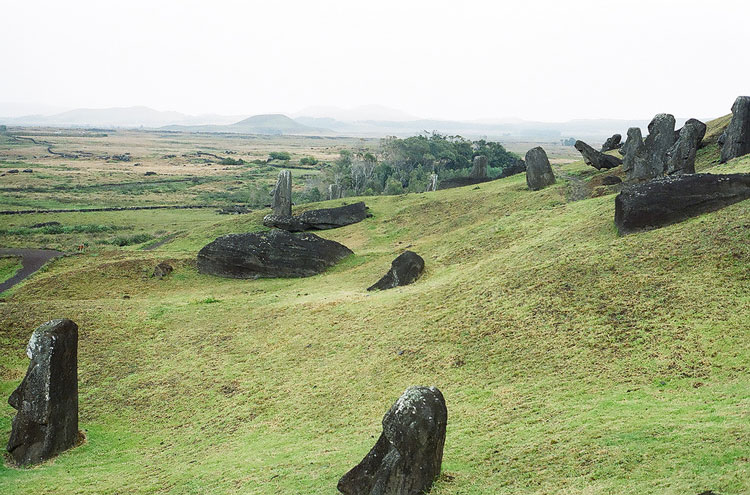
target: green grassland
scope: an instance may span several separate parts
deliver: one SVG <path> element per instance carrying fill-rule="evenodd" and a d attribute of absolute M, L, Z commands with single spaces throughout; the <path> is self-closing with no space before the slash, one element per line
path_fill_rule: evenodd
<path fill-rule="evenodd" d="M 0 257 L 0 282 L 4 282 L 14 276 L 21 267 L 21 260 L 17 257 L 12 256 L 8 257 Z"/>
<path fill-rule="evenodd" d="M 362 459 L 379 435 L 382 415 L 408 385 L 438 385 L 447 399 L 449 418 L 442 476 L 431 492 L 436 495 L 483 494 L 694 494 L 710 489 L 725 495 L 750 493 L 750 227 L 750 200 L 658 230 L 619 237 L 613 224 L 615 187 L 601 186 L 602 173 L 579 162 L 554 167 L 559 183 L 536 193 L 527 190 L 523 174 L 475 186 L 421 194 L 364 198 L 374 216 L 357 224 L 319 234 L 349 246 L 356 253 L 324 274 L 304 279 L 228 280 L 196 273 L 194 256 L 201 247 L 221 234 L 259 230 L 264 212 L 222 217 L 209 210 L 86 213 L 0 218 L 0 229 L 20 228 L 44 221 L 117 226 L 117 232 L 7 235 L 8 245 L 31 241 L 57 247 L 90 240 L 87 253 L 60 258 L 6 295 L 0 306 L 0 397 L 7 397 L 23 377 L 28 361 L 23 351 L 32 329 L 50 318 L 69 317 L 79 324 L 80 423 L 87 443 L 31 470 L 0 466 L 0 494 L 59 494 L 172 493 L 333 494 L 338 478 Z M 412 286 L 376 293 L 364 291 L 386 271 L 392 259 L 407 247 L 425 257 L 427 272 Z M 750 172 L 750 156 L 718 166 L 715 143 L 700 152 L 699 171 Z M 145 233 L 169 241 L 149 252 L 140 245 L 117 247 L 95 241 L 124 233 Z M 14 411 L 6 404 L 0 405 L 0 440 L 7 439 Z M 162 281 L 148 275 L 159 260 L 172 262 L 175 272 Z M 586 189 L 589 198 L 573 202 L 571 189 Z"/>

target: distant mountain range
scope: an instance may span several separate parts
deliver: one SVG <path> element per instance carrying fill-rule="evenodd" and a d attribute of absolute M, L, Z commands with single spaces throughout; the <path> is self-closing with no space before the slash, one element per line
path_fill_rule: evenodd
<path fill-rule="evenodd" d="M 295 114 L 295 119 L 283 114 L 269 114 L 250 116 L 239 115 L 231 116 L 212 114 L 193 116 L 177 112 L 159 111 L 144 106 L 100 109 L 76 109 L 50 115 L 31 115 L 0 118 L 0 124 L 16 126 L 135 128 L 161 129 L 171 131 L 258 134 L 267 135 L 332 135 L 366 137 L 380 137 L 391 135 L 402 137 L 433 131 L 444 134 L 504 141 L 551 141 L 571 137 L 599 142 L 615 133 L 625 134 L 629 127 L 640 127 L 645 131 L 649 120 L 624 120 L 602 119 L 578 120 L 556 123 L 535 122 L 518 119 L 460 121 L 429 119 L 420 119 L 400 111 L 377 105 L 369 105 L 347 109 L 328 107 L 311 107 Z M 686 119 L 678 119 L 678 126 Z"/>
<path fill-rule="evenodd" d="M 266 114 L 264 115 L 256 115 L 228 125 L 200 125 L 196 126 L 176 125 L 172 125 L 161 127 L 165 130 L 196 132 L 239 133 L 248 134 L 277 135 L 331 135 L 335 132 L 325 128 L 310 126 L 290 118 L 282 114 Z"/>

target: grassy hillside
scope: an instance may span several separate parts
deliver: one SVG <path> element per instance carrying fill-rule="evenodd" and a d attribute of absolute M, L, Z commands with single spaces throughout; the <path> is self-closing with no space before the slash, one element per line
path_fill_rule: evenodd
<path fill-rule="evenodd" d="M 0 396 L 7 397 L 23 377 L 28 361 L 23 351 L 32 329 L 49 318 L 70 317 L 80 325 L 79 359 L 81 423 L 88 443 L 34 469 L 0 468 L 0 494 L 57 494 L 172 493 L 333 494 L 339 477 L 363 458 L 379 434 L 382 415 L 409 384 L 438 385 L 447 399 L 449 418 L 442 476 L 432 494 L 689 494 L 711 489 L 724 495 L 750 493 L 750 274 L 750 200 L 655 231 L 618 238 L 613 224 L 614 190 L 600 185 L 603 174 L 579 162 L 554 168 L 561 181 L 540 192 L 527 191 L 523 174 L 479 185 L 425 194 L 364 198 L 375 217 L 354 225 L 320 234 L 348 245 L 355 254 L 325 274 L 304 279 L 228 280 L 198 274 L 193 263 L 198 249 L 220 234 L 258 230 L 263 213 L 229 217 L 182 210 L 178 236 L 156 249 L 99 247 L 86 254 L 62 258 L 7 295 L 0 305 Z M 408 247 L 426 259 L 426 274 L 413 286 L 377 293 L 363 290 L 382 275 L 394 257 Z M 717 167 L 715 144 L 701 151 L 699 169 L 714 172 L 750 172 L 750 156 Z M 86 217 L 85 223 L 123 225 L 133 221 L 125 212 Z M 147 277 L 162 259 L 174 263 L 175 273 L 163 281 Z M 14 410 L 0 404 L 0 439 L 7 439 Z M 139 222 L 139 229 L 165 230 L 166 215 Z M 24 222 L 74 221 L 74 217 L 30 215 Z"/>

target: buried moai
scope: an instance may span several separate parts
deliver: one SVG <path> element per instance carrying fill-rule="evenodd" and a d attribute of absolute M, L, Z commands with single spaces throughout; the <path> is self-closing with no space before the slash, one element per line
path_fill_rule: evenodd
<path fill-rule="evenodd" d="M 11 395 L 7 402 L 18 411 L 12 423 L 12 429 L 7 449 L 14 461 L 21 466 L 39 463 L 75 446 L 78 439 L 78 394 L 77 359 L 78 327 L 73 321 L 64 318 L 47 322 L 36 329 L 31 336 L 26 352 L 31 361 L 23 381 Z"/>
<path fill-rule="evenodd" d="M 479 155 L 473 158 L 473 167 L 470 176 L 477 179 L 486 179 L 488 176 L 488 160 L 486 156 L 482 155 Z"/>
<path fill-rule="evenodd" d="M 720 162 L 723 163 L 727 161 L 750 153 L 750 96 L 739 96 L 735 101 L 732 107 L 732 118 L 729 125 L 718 141 L 721 148 L 721 155 Z"/>
<path fill-rule="evenodd" d="M 668 175 L 695 174 L 695 161 L 698 149 L 705 134 L 707 129 L 707 125 L 696 119 L 689 119 L 678 133 L 678 138 L 674 145 L 667 151 L 666 174 Z"/>
<path fill-rule="evenodd" d="M 292 213 L 292 181 L 291 172 L 288 170 L 282 170 L 279 174 L 278 179 L 273 194 L 272 207 L 274 215 L 282 217 L 289 217 Z"/>
<path fill-rule="evenodd" d="M 536 191 L 555 183 L 555 177 L 546 153 L 542 147 L 535 147 L 527 152 L 525 157 L 526 169 L 526 180 L 529 189 Z"/>
<path fill-rule="evenodd" d="M 622 151 L 624 157 L 623 168 L 629 181 L 643 181 L 662 176 L 667 172 L 667 153 L 675 143 L 675 117 L 670 114 L 657 114 L 648 126 L 649 135 L 644 140 L 639 128 L 633 127 L 628 130 L 627 139 Z"/>
<path fill-rule="evenodd" d="M 406 390 L 385 415 L 382 421 L 383 431 L 375 445 L 361 462 L 341 478 L 337 486 L 338 490 L 345 495 L 420 495 L 428 491 L 439 474 L 441 469 L 447 422 L 447 410 L 445 400 L 441 392 L 435 387 L 411 387 Z"/>

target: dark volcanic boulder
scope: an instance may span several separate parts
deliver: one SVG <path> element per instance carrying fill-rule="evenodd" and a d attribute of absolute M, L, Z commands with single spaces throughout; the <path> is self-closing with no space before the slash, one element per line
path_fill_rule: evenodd
<path fill-rule="evenodd" d="M 601 152 L 605 152 L 615 150 L 622 146 L 621 142 L 622 136 L 619 134 L 615 134 L 606 140 L 601 149 Z"/>
<path fill-rule="evenodd" d="M 382 422 L 383 431 L 375 445 L 363 460 L 339 480 L 337 489 L 345 495 L 421 495 L 428 492 L 441 469 L 447 422 L 447 410 L 445 400 L 441 392 L 436 387 L 409 387 L 385 415 Z"/>
<path fill-rule="evenodd" d="M 624 234 L 643 229 L 654 228 L 673 223 L 750 198 L 750 174 L 692 174 L 675 176 L 653 180 L 645 183 L 626 186 L 615 200 L 615 223 L 620 234 Z"/>
<path fill-rule="evenodd" d="M 267 232 L 223 235 L 201 249 L 197 258 L 198 272 L 230 278 L 289 277 L 308 277 L 319 273 L 353 253 L 348 248 L 334 241 L 324 239 L 310 233 L 302 233 L 294 234 L 280 229 Z"/>
<path fill-rule="evenodd" d="M 36 464 L 52 457 L 74 446 L 78 439 L 78 393 L 77 360 L 78 326 L 69 319 L 57 319 L 43 324 L 33 332 L 26 351 L 31 361 L 24 379 L 8 400 L 9 404 L 18 411 L 12 423 L 12 430 L 7 448 L 14 461 L 20 465 Z"/>
<path fill-rule="evenodd" d="M 310 210 L 296 216 L 288 217 L 279 217 L 275 215 L 268 215 L 264 218 L 263 222 L 265 226 L 278 228 L 294 232 L 310 230 L 323 230 L 336 228 L 360 222 L 369 216 L 365 202 L 358 202 L 353 204 L 332 208 Z"/>
<path fill-rule="evenodd" d="M 735 101 L 732 107 L 732 111 L 733 115 L 730 124 L 720 138 L 721 152 L 721 163 L 750 153 L 750 96 L 739 96 Z"/>
<path fill-rule="evenodd" d="M 273 192 L 272 207 L 274 216 L 286 217 L 291 216 L 292 208 L 292 183 L 291 172 L 288 170 L 282 170 L 279 174 L 275 188 Z"/>
<path fill-rule="evenodd" d="M 390 270 L 377 282 L 366 290 L 371 291 L 376 289 L 383 290 L 410 284 L 417 280 L 424 270 L 424 260 L 417 254 L 411 251 L 406 251 L 393 260 Z"/>
<path fill-rule="evenodd" d="M 679 137 L 676 142 L 667 153 L 666 172 L 668 175 L 689 174 L 695 173 L 695 161 L 698 148 L 706 132 L 707 126 L 697 119 L 689 119 L 679 132 Z"/>
<path fill-rule="evenodd" d="M 581 140 L 576 141 L 574 146 L 582 155 L 585 163 L 597 169 L 597 170 L 614 168 L 622 164 L 622 160 L 616 157 L 598 151 Z"/>
<path fill-rule="evenodd" d="M 545 151 L 540 147 L 535 147 L 527 152 L 525 157 L 526 169 L 526 178 L 529 189 L 536 191 L 555 183 L 555 177 Z"/>
<path fill-rule="evenodd" d="M 483 179 L 488 177 L 488 160 L 486 156 L 482 155 L 479 155 L 473 158 L 473 167 L 471 172 L 470 177 L 479 179 Z"/>

